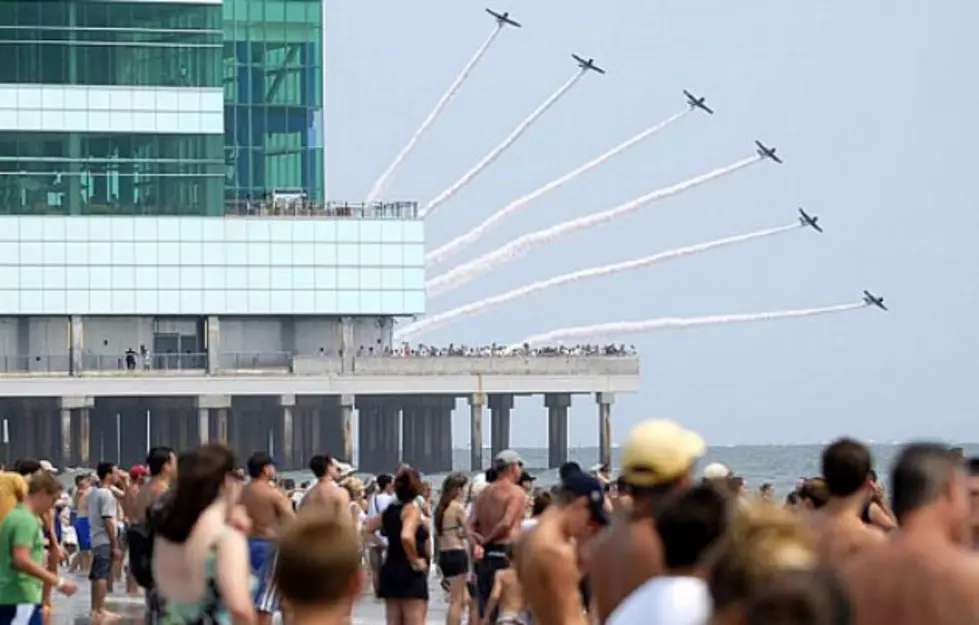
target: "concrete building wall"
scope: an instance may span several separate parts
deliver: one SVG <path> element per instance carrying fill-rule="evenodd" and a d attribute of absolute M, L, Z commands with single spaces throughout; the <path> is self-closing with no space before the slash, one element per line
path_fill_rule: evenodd
<path fill-rule="evenodd" d="M 315 317 L 299 317 L 294 319 L 293 328 L 293 352 L 297 355 L 317 357 L 336 356 L 339 352 L 341 341 L 341 321 L 337 318 Z"/>
<path fill-rule="evenodd" d="M 150 317 L 120 317 L 84 317 L 82 324 L 83 332 L 82 344 L 83 354 L 87 356 L 97 356 L 101 358 L 124 357 L 126 350 L 130 349 L 138 351 L 142 345 L 152 350 L 154 330 L 154 319 Z"/>
<path fill-rule="evenodd" d="M 283 339 L 284 317 L 221 317 L 220 322 L 220 351 L 224 353 L 270 353 L 291 351 L 290 346 Z"/>

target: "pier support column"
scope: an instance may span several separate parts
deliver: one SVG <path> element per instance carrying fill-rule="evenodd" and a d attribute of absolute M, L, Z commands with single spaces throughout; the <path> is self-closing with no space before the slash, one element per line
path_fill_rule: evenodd
<path fill-rule="evenodd" d="M 483 422 L 484 406 L 486 402 L 486 395 L 482 393 L 477 393 L 469 397 L 470 411 L 470 426 L 471 440 L 470 444 L 471 448 L 470 452 L 470 470 L 475 471 L 480 471 L 483 467 Z"/>
<path fill-rule="evenodd" d="M 296 401 L 295 395 L 283 395 L 278 398 L 281 412 L 274 435 L 276 448 L 284 468 L 288 470 L 293 470 L 297 468 L 295 456 L 294 441 L 294 409 Z"/>
<path fill-rule="evenodd" d="M 496 394 L 488 396 L 488 401 L 491 414 L 491 457 L 494 458 L 502 451 L 510 448 L 510 421 L 511 413 L 514 403 L 514 396 L 507 394 Z"/>
<path fill-rule="evenodd" d="M 341 436 L 340 447 L 342 450 L 342 461 L 349 463 L 353 463 L 353 423 L 355 404 L 355 396 L 351 395 L 341 395 L 339 402 L 341 429 Z"/>
<path fill-rule="evenodd" d="M 452 471 L 452 413 L 455 408 L 455 396 L 433 395 L 425 398 L 424 440 L 426 453 L 425 464 L 418 467 L 422 472 L 430 473 L 447 472 Z"/>
<path fill-rule="evenodd" d="M 571 403 L 571 395 L 564 393 L 545 394 L 545 405 L 548 410 L 548 468 L 558 468 L 567 461 L 568 436 L 567 432 L 568 424 L 568 409 Z"/>
<path fill-rule="evenodd" d="M 206 444 L 212 442 L 227 444 L 228 427 L 227 423 L 228 415 L 228 409 L 231 405 L 231 397 L 226 395 L 204 395 L 196 397 L 197 419 L 197 439 L 200 444 Z"/>
<path fill-rule="evenodd" d="M 220 369 L 220 325 L 219 316 L 207 316 L 206 323 L 206 347 L 207 353 L 206 374 L 213 375 Z"/>
<path fill-rule="evenodd" d="M 426 451 L 424 443 L 425 435 L 425 420 L 427 416 L 422 396 L 407 396 L 402 406 L 402 448 L 401 461 L 413 467 L 420 468 L 425 462 Z"/>
<path fill-rule="evenodd" d="M 62 396 L 60 402 L 60 438 L 61 462 L 63 466 L 90 466 L 91 462 L 90 445 L 91 441 L 90 420 L 90 410 L 94 405 L 93 398 L 84 396 Z"/>
<path fill-rule="evenodd" d="M 359 417 L 359 446 L 360 452 L 359 469 L 365 472 L 376 473 L 395 471 L 400 461 L 400 424 L 401 408 L 398 402 L 402 399 L 398 397 L 357 396 L 356 400 Z"/>
<path fill-rule="evenodd" d="M 615 400 L 615 394 L 607 392 L 599 392 L 594 395 L 598 406 L 599 428 L 599 443 L 600 463 L 611 468 L 611 407 Z"/>
<path fill-rule="evenodd" d="M 77 376 L 82 370 L 83 338 L 83 328 L 82 317 L 75 315 L 69 316 L 69 375 L 73 376 Z"/>

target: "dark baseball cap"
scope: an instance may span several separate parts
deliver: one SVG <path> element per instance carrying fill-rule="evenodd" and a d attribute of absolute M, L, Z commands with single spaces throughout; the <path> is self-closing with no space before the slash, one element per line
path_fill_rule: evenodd
<path fill-rule="evenodd" d="M 600 481 L 592 475 L 579 471 L 569 475 L 562 481 L 562 489 L 576 498 L 587 497 L 592 521 L 602 525 L 607 525 L 610 519 L 604 506 L 604 488 Z"/>

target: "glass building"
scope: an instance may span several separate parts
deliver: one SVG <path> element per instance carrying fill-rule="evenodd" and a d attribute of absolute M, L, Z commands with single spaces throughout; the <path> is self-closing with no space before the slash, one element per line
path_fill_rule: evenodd
<path fill-rule="evenodd" d="M 312 201 L 325 199 L 323 169 L 322 0 L 223 0 L 224 21 L 223 78 L 225 109 L 226 200 L 237 202 L 263 201 L 277 194 L 301 194 Z"/>
<path fill-rule="evenodd" d="M 221 87 L 221 3 L 205 0 L 194 3 L 176 2 L 64 0 L 8 0 L 0 3 L 0 212 L 10 214 L 147 214 L 198 215 L 221 214 L 223 181 Z"/>

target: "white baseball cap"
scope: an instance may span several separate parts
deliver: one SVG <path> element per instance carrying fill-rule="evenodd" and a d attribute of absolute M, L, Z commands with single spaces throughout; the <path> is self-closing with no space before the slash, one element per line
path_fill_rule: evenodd
<path fill-rule="evenodd" d="M 714 462 L 707 465 L 704 469 L 702 474 L 704 478 L 710 480 L 727 478 L 731 476 L 732 472 L 725 464 L 718 462 Z"/>

